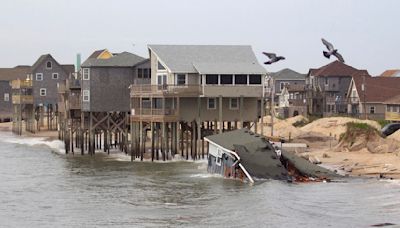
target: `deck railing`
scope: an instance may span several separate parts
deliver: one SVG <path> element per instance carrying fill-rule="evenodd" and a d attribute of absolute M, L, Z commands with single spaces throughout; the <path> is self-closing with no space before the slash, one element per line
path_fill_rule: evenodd
<path fill-rule="evenodd" d="M 28 88 L 32 87 L 32 80 L 22 80 L 16 79 L 18 80 L 13 80 L 11 83 L 12 90 L 13 89 Z"/>
<path fill-rule="evenodd" d="M 147 95 L 174 96 L 172 95 L 187 96 L 198 96 L 202 93 L 201 86 L 199 85 L 168 85 L 164 84 L 166 85 L 131 85 L 131 96 L 138 96 L 146 94 Z"/>
<path fill-rule="evenodd" d="M 172 116 L 177 115 L 177 110 L 175 109 L 153 109 L 147 108 L 143 109 L 143 108 L 141 109 L 137 108 L 139 109 L 134 109 L 134 111 L 133 115 L 140 115 L 147 116 L 145 115 L 152 116 Z"/>

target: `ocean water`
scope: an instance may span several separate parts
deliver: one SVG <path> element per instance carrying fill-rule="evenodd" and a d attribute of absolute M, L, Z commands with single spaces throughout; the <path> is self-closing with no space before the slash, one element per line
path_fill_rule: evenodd
<path fill-rule="evenodd" d="M 46 141 L 42 138 L 24 138 L 15 136 L 5 132 L 0 132 L 0 227 L 369 227 L 376 224 L 389 223 L 400 225 L 400 181 L 366 179 L 353 179 L 332 183 L 319 183 L 293 184 L 277 181 L 264 180 L 252 185 L 211 175 L 206 172 L 206 161 L 189 162 L 185 161 L 159 162 L 130 162 L 130 158 L 120 153 L 108 155 L 98 152 L 95 157 L 65 155 L 60 141 Z"/>

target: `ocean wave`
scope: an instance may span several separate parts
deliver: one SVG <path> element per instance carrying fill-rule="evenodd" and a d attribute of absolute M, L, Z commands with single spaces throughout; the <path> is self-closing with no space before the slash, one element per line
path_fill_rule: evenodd
<path fill-rule="evenodd" d="M 4 133 L 3 131 L 0 135 L 0 141 L 3 142 L 7 143 L 23 145 L 32 146 L 45 146 L 49 148 L 53 151 L 60 154 L 65 153 L 65 149 L 64 144 L 62 141 L 58 140 L 49 140 L 48 138 L 44 137 L 39 137 L 19 136 L 14 135 L 11 133 Z"/>

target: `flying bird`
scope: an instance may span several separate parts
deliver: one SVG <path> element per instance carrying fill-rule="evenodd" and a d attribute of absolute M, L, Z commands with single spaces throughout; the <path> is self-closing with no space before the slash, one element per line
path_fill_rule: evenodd
<path fill-rule="evenodd" d="M 344 63 L 345 62 L 341 54 L 339 54 L 337 49 L 335 49 L 333 45 L 324 39 L 323 38 L 321 39 L 323 44 L 325 45 L 328 50 L 329 51 L 323 51 L 323 55 L 327 58 L 329 59 L 331 55 L 333 55 L 340 61 Z"/>
<path fill-rule="evenodd" d="M 269 53 L 263 52 L 263 54 L 267 56 L 270 60 L 264 63 L 265 64 L 269 65 L 270 64 L 277 62 L 281 60 L 285 60 L 285 57 L 281 56 L 277 56 L 275 53 Z"/>

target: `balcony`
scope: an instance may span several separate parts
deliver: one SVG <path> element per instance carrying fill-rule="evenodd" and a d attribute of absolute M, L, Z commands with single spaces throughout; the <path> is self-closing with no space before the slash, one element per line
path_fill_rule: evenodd
<path fill-rule="evenodd" d="M 132 109 L 132 115 L 131 117 L 133 121 L 145 121 L 164 122 L 162 121 L 168 122 L 172 122 L 177 121 L 178 117 L 178 110 L 176 109 L 172 109 L 168 108 L 164 109 L 155 109 L 146 108 L 142 109 Z"/>
<path fill-rule="evenodd" d="M 166 97 L 171 96 L 194 97 L 198 96 L 202 94 L 201 86 L 199 85 L 131 85 L 131 97 L 138 97 L 144 95 L 153 96 L 157 96 Z"/>
<path fill-rule="evenodd" d="M 27 88 L 31 88 L 32 86 L 32 80 L 21 80 L 17 79 L 19 80 L 13 80 L 11 83 L 12 90 L 13 89 L 18 89 Z"/>
<path fill-rule="evenodd" d="M 33 104 L 33 96 L 31 95 L 12 95 L 12 103 L 15 104 Z"/>
<path fill-rule="evenodd" d="M 81 87 L 81 80 L 77 79 L 68 79 L 67 82 L 67 88 L 70 89 L 80 89 Z"/>

